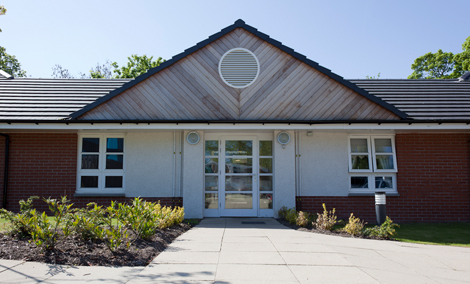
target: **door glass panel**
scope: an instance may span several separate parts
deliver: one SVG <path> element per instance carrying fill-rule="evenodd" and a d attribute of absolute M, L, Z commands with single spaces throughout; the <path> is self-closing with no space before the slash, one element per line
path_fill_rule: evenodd
<path fill-rule="evenodd" d="M 376 161 L 377 169 L 394 169 L 393 156 L 391 155 L 376 155 Z"/>
<path fill-rule="evenodd" d="M 392 153 L 392 146 L 391 139 L 375 139 L 375 152 L 380 153 Z"/>
<path fill-rule="evenodd" d="M 225 160 L 225 173 L 252 173 L 252 158 L 228 158 L 226 159 Z"/>
<path fill-rule="evenodd" d="M 205 158 L 205 173 L 218 173 L 218 158 Z"/>
<path fill-rule="evenodd" d="M 260 185 L 260 191 L 271 191 L 273 190 L 272 185 L 273 177 L 271 176 L 261 176 L 259 177 Z"/>
<path fill-rule="evenodd" d="M 351 152 L 354 153 L 368 153 L 367 140 L 368 139 L 351 139 Z"/>
<path fill-rule="evenodd" d="M 369 169 L 369 165 L 368 156 L 366 155 L 352 155 L 352 169 Z"/>
<path fill-rule="evenodd" d="M 206 176 L 205 179 L 205 190 L 208 191 L 218 191 L 218 176 Z"/>
<path fill-rule="evenodd" d="M 218 141 L 214 140 L 209 140 L 205 142 L 205 155 L 208 156 L 218 156 Z"/>
<path fill-rule="evenodd" d="M 253 180 L 252 176 L 226 176 L 225 179 L 225 191 L 251 191 L 253 190 L 253 186 L 252 181 Z"/>
<path fill-rule="evenodd" d="M 206 193 L 205 196 L 205 209 L 218 209 L 218 193 Z"/>
<path fill-rule="evenodd" d="M 260 205 L 259 203 L 260 209 L 272 209 L 273 207 L 273 194 L 271 193 L 262 193 L 264 194 L 260 194 Z"/>
<path fill-rule="evenodd" d="M 253 144 L 251 140 L 247 141 L 225 141 L 225 155 L 228 156 L 252 156 L 253 154 L 252 144 Z"/>
<path fill-rule="evenodd" d="M 272 156 L 272 141 L 260 141 L 259 144 L 259 155 L 262 156 Z"/>
<path fill-rule="evenodd" d="M 368 177 L 351 177 L 351 188 L 369 188 L 368 183 Z"/>
<path fill-rule="evenodd" d="M 252 209 L 253 199 L 252 194 L 245 194 L 247 193 L 239 194 L 235 194 L 231 193 L 229 194 L 225 194 L 225 209 Z"/>
<path fill-rule="evenodd" d="M 82 161 L 81 168 L 84 169 L 98 169 L 99 161 L 99 155 L 91 155 L 83 154 L 82 157 Z"/>
<path fill-rule="evenodd" d="M 259 161 L 260 161 L 259 170 L 260 173 L 272 173 L 272 158 L 260 158 Z"/>

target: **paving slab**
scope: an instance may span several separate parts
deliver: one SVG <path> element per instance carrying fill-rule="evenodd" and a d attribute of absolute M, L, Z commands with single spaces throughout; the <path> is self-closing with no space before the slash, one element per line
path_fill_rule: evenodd
<path fill-rule="evenodd" d="M 258 282 L 263 281 L 268 282 L 272 281 L 285 282 L 293 282 L 298 281 L 288 267 L 284 265 L 258 265 L 236 264 L 219 264 L 216 275 L 216 280 L 219 281 L 225 280 L 236 281 L 251 281 Z"/>
<path fill-rule="evenodd" d="M 403 284 L 429 284 L 446 283 L 444 282 L 438 282 L 420 274 L 416 273 L 405 273 L 403 272 L 399 273 L 381 269 L 359 268 L 364 272 L 373 278 L 381 283 L 386 284 L 394 284 L 398 283 Z"/>
<path fill-rule="evenodd" d="M 24 261 L 12 260 L 8 260 L 0 259 L 0 272 L 1 272 L 10 268 L 14 267 L 23 263 L 24 263 Z"/>
<path fill-rule="evenodd" d="M 144 269 L 128 283 L 154 283 L 159 281 L 169 283 L 185 283 L 182 281 L 187 281 L 192 283 L 195 281 L 211 281 L 211 283 L 215 280 L 215 276 L 217 265 L 213 264 L 151 264 Z"/>
<path fill-rule="evenodd" d="M 70 266 L 65 268 L 65 270 L 45 280 L 50 283 L 64 283 L 77 282 L 90 283 L 94 282 L 99 283 L 125 283 L 142 271 L 146 267 L 102 267 L 92 266 L 94 267 L 86 266 Z"/>
<path fill-rule="evenodd" d="M 40 263 L 34 262 L 25 262 L 23 263 L 5 270 L 0 273 L 0 283 L 36 283 L 49 278 L 53 276 L 66 271 L 67 266 L 47 264 Z"/>
<path fill-rule="evenodd" d="M 351 266 L 351 263 L 341 256 L 337 254 L 327 253 L 305 252 L 279 252 L 282 258 L 286 264 L 293 265 L 303 265 L 326 266 Z"/>
<path fill-rule="evenodd" d="M 275 252 L 277 251 L 273 244 L 271 243 L 258 243 L 238 242 L 240 243 L 234 242 L 223 242 L 221 251 L 243 252 L 264 252 L 268 251 Z"/>
<path fill-rule="evenodd" d="M 355 267 L 319 266 L 303 266 L 289 265 L 290 269 L 300 283 L 340 283 L 344 284 L 355 283 L 381 283 L 364 272 L 359 269 Z"/>
<path fill-rule="evenodd" d="M 259 251 L 253 252 L 225 251 L 221 251 L 219 259 L 219 263 L 230 264 L 274 264 L 272 265 L 281 264 L 286 264 L 286 263 L 278 252 L 273 252 Z"/>
<path fill-rule="evenodd" d="M 217 252 L 194 252 L 180 251 L 176 252 L 170 251 L 164 251 L 151 262 L 154 263 L 180 263 L 185 264 L 183 263 L 202 264 L 214 264 L 218 263 L 219 253 Z"/>

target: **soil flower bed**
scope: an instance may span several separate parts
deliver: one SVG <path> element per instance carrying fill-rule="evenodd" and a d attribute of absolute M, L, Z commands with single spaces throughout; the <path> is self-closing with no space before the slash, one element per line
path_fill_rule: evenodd
<path fill-rule="evenodd" d="M 0 234 L 0 258 L 4 259 L 30 261 L 34 261 L 55 264 L 59 264 L 79 266 L 143 266 L 147 265 L 157 256 L 177 237 L 191 228 L 192 226 L 186 223 L 182 223 L 159 231 L 149 240 L 143 240 L 139 239 L 131 244 L 129 248 L 118 249 L 114 252 L 111 252 L 102 241 L 82 241 L 78 238 L 73 236 L 62 237 L 54 249 L 47 250 L 43 251 L 27 238 L 19 238 L 4 234 Z"/>

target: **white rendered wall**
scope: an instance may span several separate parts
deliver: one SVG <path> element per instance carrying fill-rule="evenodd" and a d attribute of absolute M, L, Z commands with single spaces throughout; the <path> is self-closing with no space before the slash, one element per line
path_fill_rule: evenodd
<path fill-rule="evenodd" d="M 306 136 L 306 132 L 300 132 L 301 146 L 301 196 L 347 196 L 349 192 L 348 167 L 348 133 L 320 132 L 313 131 L 313 136 Z"/>
<path fill-rule="evenodd" d="M 186 136 L 191 131 L 185 131 L 183 135 L 184 140 L 183 145 L 183 175 L 182 173 L 183 204 L 185 211 L 185 218 L 203 218 L 204 193 L 203 195 L 204 171 L 204 131 L 197 131 L 200 136 L 200 140 L 198 144 L 194 145 L 189 144 L 186 140 Z"/>
<path fill-rule="evenodd" d="M 175 174 L 173 163 L 173 132 L 135 133 L 131 132 L 126 134 L 125 139 L 125 188 L 126 196 L 131 197 L 173 197 L 173 180 Z"/>
<path fill-rule="evenodd" d="M 277 135 L 282 131 L 275 131 L 273 144 L 274 152 L 274 213 L 277 218 L 277 211 L 283 206 L 290 208 L 295 207 L 295 146 L 294 131 L 285 131 L 291 135 L 291 142 L 282 149 L 282 145 L 277 142 Z"/>

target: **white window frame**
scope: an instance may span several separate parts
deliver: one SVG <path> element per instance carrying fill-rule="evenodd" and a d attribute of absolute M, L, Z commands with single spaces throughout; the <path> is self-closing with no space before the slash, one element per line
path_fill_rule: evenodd
<path fill-rule="evenodd" d="M 349 170 L 349 193 L 373 193 L 377 191 L 382 191 L 388 193 L 397 193 L 397 183 L 396 174 L 398 170 L 396 157 L 395 142 L 395 135 L 350 135 L 348 138 L 348 148 Z M 357 153 L 351 153 L 351 139 L 367 139 L 368 146 L 369 170 L 362 170 L 352 169 L 352 155 L 357 155 Z M 384 154 L 393 156 L 394 169 L 377 169 L 376 160 L 376 154 L 380 155 Z M 391 139 L 392 151 L 390 154 L 384 153 L 375 153 L 375 139 Z M 392 188 L 375 188 L 375 177 L 392 177 Z M 368 188 L 352 188 L 351 179 L 353 177 L 367 177 L 368 181 Z M 364 152 L 359 154 L 365 154 Z"/>
<path fill-rule="evenodd" d="M 95 195 L 104 194 L 125 194 L 125 160 L 126 146 L 125 135 L 116 133 L 112 134 L 102 134 L 84 133 L 78 135 L 78 148 L 77 177 L 77 183 L 76 194 L 91 194 Z M 99 153 L 98 152 L 99 158 L 98 169 L 82 169 L 82 154 L 96 154 L 95 152 L 91 153 L 85 152 L 87 153 L 82 152 L 83 138 L 100 138 Z M 123 156 L 123 169 L 106 169 L 106 154 L 112 155 L 114 154 L 121 155 L 121 152 L 106 152 L 107 138 L 124 138 L 124 146 L 122 154 Z M 98 188 L 81 188 L 81 176 L 98 176 Z M 122 188 L 105 188 L 105 182 L 106 176 L 122 176 Z"/>

